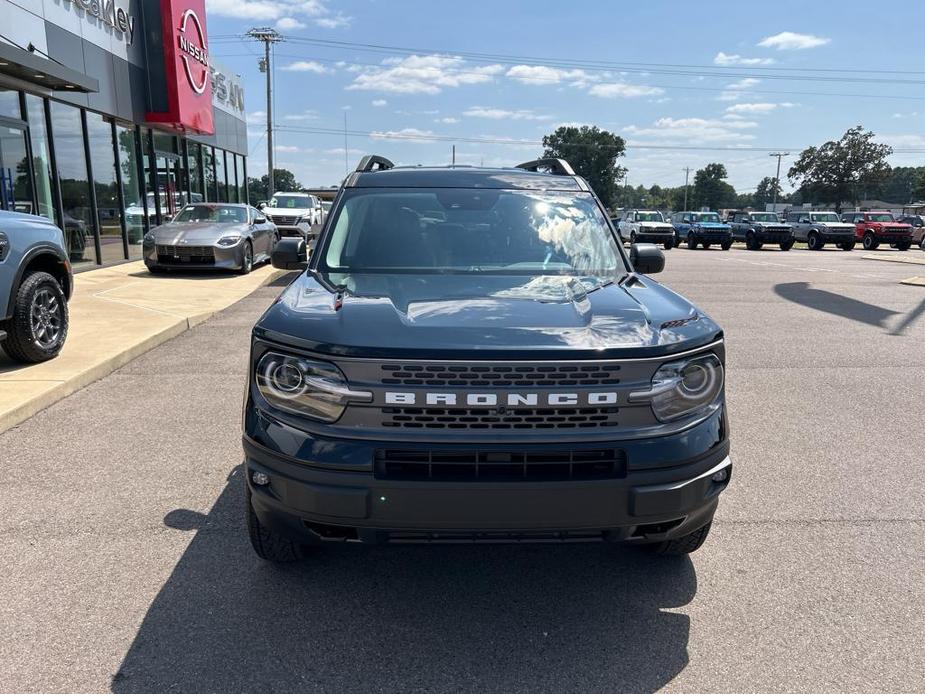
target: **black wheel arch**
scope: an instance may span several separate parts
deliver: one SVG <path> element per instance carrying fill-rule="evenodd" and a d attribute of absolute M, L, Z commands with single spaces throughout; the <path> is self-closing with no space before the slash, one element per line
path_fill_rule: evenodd
<path fill-rule="evenodd" d="M 14 276 L 7 305 L 7 316 L 2 317 L 3 321 L 12 317 L 12 308 L 16 295 L 25 276 L 31 272 L 40 271 L 46 272 L 58 281 L 66 298 L 70 300 L 73 290 L 73 280 L 67 257 L 63 250 L 51 244 L 42 243 L 35 246 L 25 253 Z"/>

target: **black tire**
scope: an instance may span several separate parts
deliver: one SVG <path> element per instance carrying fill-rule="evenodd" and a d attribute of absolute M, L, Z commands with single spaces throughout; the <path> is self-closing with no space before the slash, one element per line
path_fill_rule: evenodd
<path fill-rule="evenodd" d="M 852 241 L 844 242 L 839 245 L 841 249 L 847 251 L 851 251 L 855 248 L 856 242 Z"/>
<path fill-rule="evenodd" d="M 896 245 L 897 249 L 901 251 L 908 251 L 912 244 L 911 240 L 909 241 L 898 242 Z"/>
<path fill-rule="evenodd" d="M 271 530 L 262 525 L 253 509 L 251 502 L 251 490 L 246 488 L 246 519 L 249 538 L 254 552 L 263 560 L 276 563 L 292 563 L 306 559 L 305 546 Z"/>
<path fill-rule="evenodd" d="M 809 250 L 818 251 L 824 247 L 824 243 L 819 235 L 815 232 L 812 232 L 808 235 L 807 242 Z"/>
<path fill-rule="evenodd" d="M 675 235 L 673 243 L 674 247 L 677 248 L 681 245 L 681 241 L 680 236 L 676 235 Z M 925 249 L 925 241 L 923 241 L 923 249 Z"/>
<path fill-rule="evenodd" d="M 647 546 L 653 552 L 658 555 L 666 556 L 690 554 L 700 548 L 704 543 L 708 537 L 712 522 L 682 537 Z"/>
<path fill-rule="evenodd" d="M 253 247 L 249 239 L 245 244 L 243 251 L 242 264 L 238 272 L 242 275 L 247 275 L 253 270 Z"/>
<path fill-rule="evenodd" d="M 731 247 L 733 242 L 730 240 L 731 241 L 723 242 L 721 243 L 721 247 L 723 251 L 728 251 Z M 760 249 L 760 244 L 759 247 Z"/>
<path fill-rule="evenodd" d="M 746 236 L 745 243 L 747 249 L 752 251 L 760 249 L 756 242 L 755 237 L 753 233 L 749 232 Z"/>
<path fill-rule="evenodd" d="M 711 247 L 711 243 L 703 242 L 702 241 L 702 245 L 704 249 L 708 249 Z"/>
<path fill-rule="evenodd" d="M 52 359 L 59 354 L 65 342 L 68 330 L 68 308 L 64 292 L 56 279 L 46 272 L 32 272 L 25 277 L 17 290 L 12 307 L 12 315 L 7 328 L 8 335 L 3 347 L 7 354 L 14 360 L 21 363 L 38 363 Z"/>
<path fill-rule="evenodd" d="M 687 247 L 692 250 L 696 249 L 698 244 L 693 234 L 689 233 L 687 237 Z"/>
<path fill-rule="evenodd" d="M 875 250 L 880 246 L 879 242 L 871 232 L 866 232 L 863 238 L 863 246 L 865 250 Z"/>
<path fill-rule="evenodd" d="M 635 231 L 631 231 L 630 238 L 630 243 L 631 245 L 636 243 L 636 240 L 637 236 Z"/>
<path fill-rule="evenodd" d="M 779 245 L 781 251 L 787 251 L 791 250 L 794 244 L 794 240 L 788 240 L 790 241 L 781 242 Z"/>
<path fill-rule="evenodd" d="M 665 250 L 671 250 L 674 246 L 674 245 L 673 241 L 665 241 L 663 244 Z"/>

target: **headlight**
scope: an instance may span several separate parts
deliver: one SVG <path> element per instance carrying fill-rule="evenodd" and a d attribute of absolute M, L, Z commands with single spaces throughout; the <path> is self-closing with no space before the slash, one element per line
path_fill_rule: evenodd
<path fill-rule="evenodd" d="M 143 238 L 143 245 L 147 245 L 149 246 L 155 244 L 155 236 L 153 232 L 148 232 Z"/>
<path fill-rule="evenodd" d="M 372 402 L 372 392 L 351 390 L 344 376 L 337 367 L 330 363 L 270 352 L 261 357 L 256 372 L 256 383 L 259 391 L 267 401 L 279 409 L 327 422 L 335 421 L 341 416 L 348 402 Z"/>
<path fill-rule="evenodd" d="M 239 235 L 231 235 L 220 238 L 217 242 L 219 246 L 228 247 L 233 246 L 240 242 L 242 237 Z"/>
<path fill-rule="evenodd" d="M 630 402 L 650 402 L 654 415 L 662 422 L 669 422 L 684 417 L 707 412 L 717 407 L 716 399 L 722 389 L 724 380 L 723 368 L 718 358 L 712 353 L 681 361 L 663 364 L 653 376 L 651 390 L 631 393 Z"/>

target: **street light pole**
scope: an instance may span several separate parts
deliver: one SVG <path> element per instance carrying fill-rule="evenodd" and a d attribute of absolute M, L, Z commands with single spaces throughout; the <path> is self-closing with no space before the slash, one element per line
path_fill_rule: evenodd
<path fill-rule="evenodd" d="M 684 204 L 683 206 L 685 213 L 688 209 L 688 183 L 689 179 L 690 167 L 686 167 L 682 170 L 685 172 L 684 197 Z"/>
<path fill-rule="evenodd" d="M 780 187 L 779 180 L 781 160 L 784 156 L 789 156 L 790 152 L 775 152 L 768 155 L 772 157 L 777 157 L 777 167 L 775 179 L 775 184 L 772 193 L 772 207 L 774 212 L 776 213 L 777 192 L 779 187 Z"/>
<path fill-rule="evenodd" d="M 268 178 L 267 198 L 271 198 L 275 191 L 274 170 L 273 124 L 272 105 L 272 83 L 271 44 L 284 40 L 282 36 L 274 29 L 268 27 L 254 28 L 247 32 L 248 36 L 265 43 L 265 56 L 261 63 L 262 71 L 266 72 L 266 88 L 267 144 L 267 156 Z"/>

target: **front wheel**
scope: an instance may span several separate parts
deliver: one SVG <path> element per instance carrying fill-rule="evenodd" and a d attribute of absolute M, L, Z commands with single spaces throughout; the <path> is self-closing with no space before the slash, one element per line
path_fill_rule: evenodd
<path fill-rule="evenodd" d="M 273 563 L 290 563 L 302 560 L 307 556 L 304 545 L 279 534 L 261 524 L 253 508 L 251 500 L 252 493 L 247 487 L 246 496 L 246 523 L 251 544 L 254 551 L 260 558 Z"/>
<path fill-rule="evenodd" d="M 8 325 L 8 336 L 3 348 L 13 360 L 23 363 L 36 363 L 50 360 L 59 354 L 63 346 L 68 332 L 69 320 L 67 302 L 62 288 L 53 276 L 44 272 L 35 272 L 26 276 L 16 293 L 12 306 L 12 317 Z"/>
<path fill-rule="evenodd" d="M 817 233 L 814 232 L 809 234 L 807 242 L 809 250 L 817 251 L 822 249 L 824 245 L 821 238 Z"/>
<path fill-rule="evenodd" d="M 852 241 L 848 241 L 840 244 L 841 249 L 845 251 L 851 251 L 855 248 L 856 242 Z"/>
<path fill-rule="evenodd" d="M 665 250 L 670 250 L 676 245 L 671 241 L 665 241 L 663 245 Z"/>
<path fill-rule="evenodd" d="M 746 237 L 745 242 L 747 250 L 752 250 L 750 251 L 759 250 L 759 247 L 757 243 L 755 237 L 753 233 L 749 233 Z"/>
<path fill-rule="evenodd" d="M 779 245 L 781 251 L 790 251 L 794 244 L 794 240 L 788 240 L 790 241 L 781 242 Z"/>
<path fill-rule="evenodd" d="M 245 275 L 249 274 L 253 268 L 253 248 L 250 241 L 246 241 L 243 251 L 243 256 L 241 266 L 239 270 L 239 274 Z"/>
<path fill-rule="evenodd" d="M 687 239 L 687 245 L 689 249 L 694 250 L 697 248 L 697 242 L 693 234 L 688 234 Z"/>
<path fill-rule="evenodd" d="M 728 251 L 731 247 L 733 242 L 731 240 L 729 241 L 723 242 L 721 243 L 721 247 L 723 251 Z"/>
<path fill-rule="evenodd" d="M 903 241 L 896 244 L 897 249 L 901 251 L 907 251 L 911 247 L 912 241 Z"/>
<path fill-rule="evenodd" d="M 712 522 L 682 537 L 647 546 L 656 554 L 665 556 L 690 554 L 700 548 L 704 543 L 708 536 Z"/>
<path fill-rule="evenodd" d="M 876 250 L 879 246 L 879 242 L 871 232 L 867 232 L 863 238 L 863 246 L 865 250 Z"/>
<path fill-rule="evenodd" d="M 704 249 L 708 249 L 711 247 L 711 243 L 703 242 L 702 245 Z"/>

